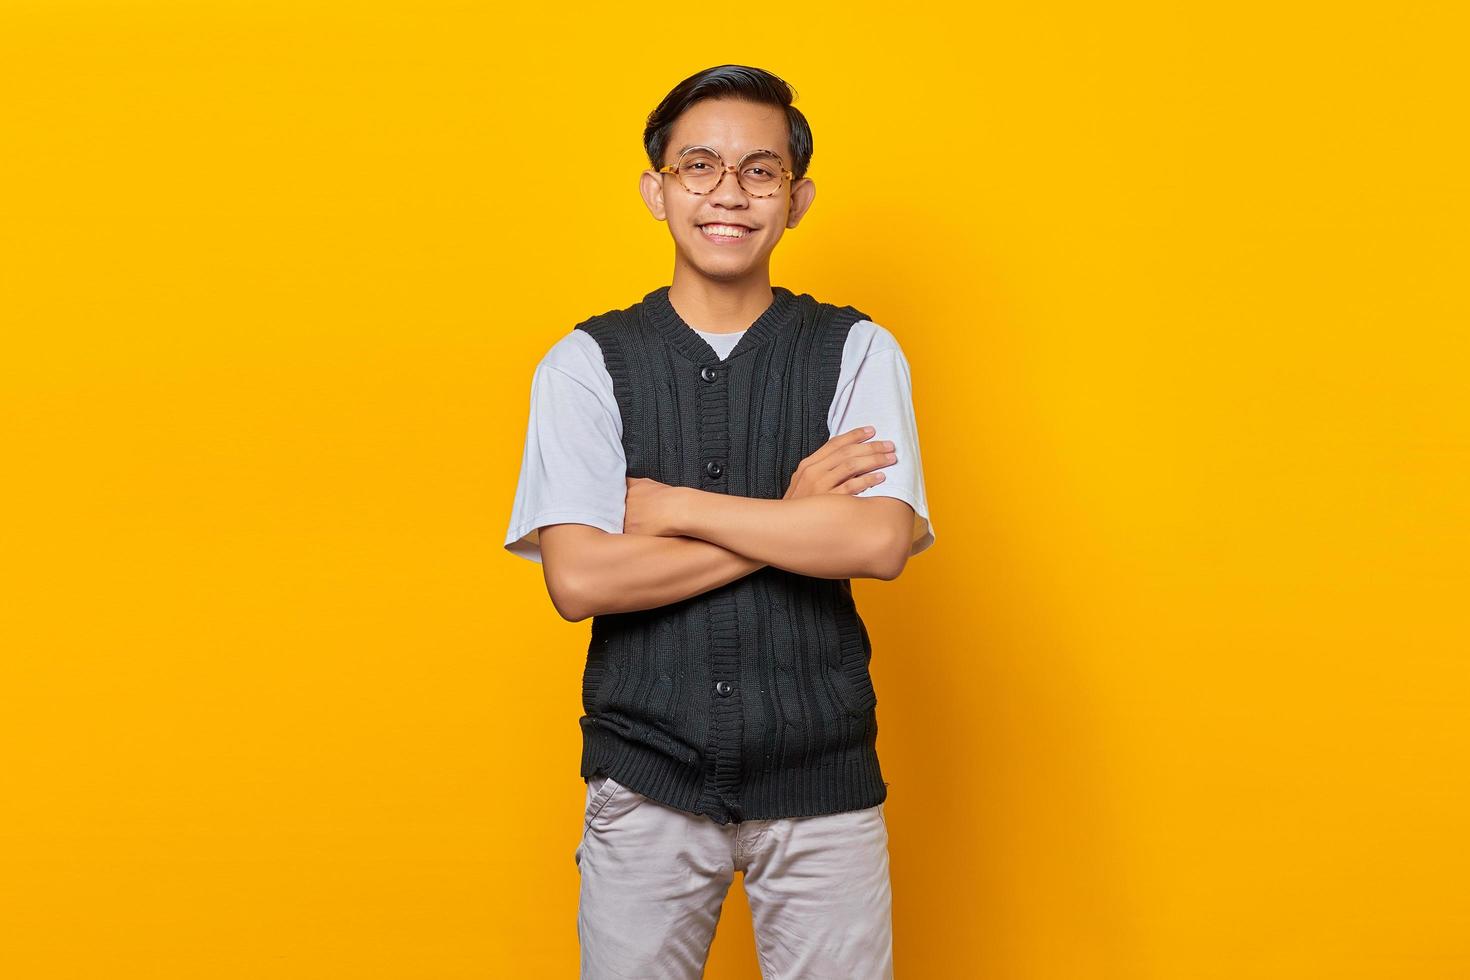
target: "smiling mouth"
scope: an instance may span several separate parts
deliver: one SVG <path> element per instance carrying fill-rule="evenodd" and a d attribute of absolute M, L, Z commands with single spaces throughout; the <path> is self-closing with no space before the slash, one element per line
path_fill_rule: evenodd
<path fill-rule="evenodd" d="M 720 243 L 737 242 L 753 236 L 753 230 L 739 225 L 725 224 L 716 222 L 699 226 L 702 235 L 708 239 Z"/>

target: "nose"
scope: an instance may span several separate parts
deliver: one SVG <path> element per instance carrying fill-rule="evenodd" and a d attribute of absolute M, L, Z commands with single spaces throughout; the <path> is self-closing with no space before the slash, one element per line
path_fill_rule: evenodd
<path fill-rule="evenodd" d="M 739 183 L 733 166 L 729 166 L 723 174 L 717 186 L 709 195 L 712 202 L 718 202 L 727 206 L 742 208 L 748 206 L 748 197 Z"/>

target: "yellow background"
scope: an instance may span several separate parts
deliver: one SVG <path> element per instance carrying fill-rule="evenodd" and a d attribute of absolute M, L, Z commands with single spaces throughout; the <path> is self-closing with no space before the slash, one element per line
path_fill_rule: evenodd
<path fill-rule="evenodd" d="M 575 976 L 581 671 L 588 625 L 558 620 L 536 566 L 503 551 L 535 361 L 575 323 L 669 281 L 673 244 L 636 195 L 644 116 L 678 79 L 721 61 L 762 65 L 793 81 L 815 132 L 816 206 L 777 249 L 773 281 L 867 311 L 897 335 L 910 360 L 936 541 L 897 581 L 856 584 L 872 634 L 890 825 L 899 977 L 1013 980 L 1470 977 L 1470 421 L 1467 311 L 1464 25 L 1447 4 L 1221 3 L 964 6 L 643 4 L 590 8 L 421 3 L 54 3 L 0 6 L 0 289 L 4 523 L 0 618 L 0 974 L 8 978 L 440 978 Z M 713 949 L 709 977 L 757 977 L 751 927 L 737 877 Z"/>

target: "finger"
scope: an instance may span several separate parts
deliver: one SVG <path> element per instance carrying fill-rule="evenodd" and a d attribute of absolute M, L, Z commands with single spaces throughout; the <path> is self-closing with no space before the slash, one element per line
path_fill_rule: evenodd
<path fill-rule="evenodd" d="M 884 465 L 896 461 L 895 444 L 891 441 L 884 440 L 864 443 L 846 447 L 837 454 L 845 458 L 860 460 L 867 465 Z"/>
<path fill-rule="evenodd" d="M 892 447 L 892 442 L 882 442 L 847 447 L 820 469 L 831 482 L 836 483 L 861 473 L 891 465 L 896 462 L 896 453 L 882 447 Z"/>
<path fill-rule="evenodd" d="M 882 456 L 876 457 L 870 454 L 862 457 L 849 455 L 834 461 L 822 470 L 813 472 L 810 478 L 816 481 L 818 492 L 843 492 L 856 493 L 882 480 L 872 480 L 871 476 L 883 477 L 879 474 L 869 473 L 889 464 Z M 843 490 L 844 485 L 850 488 Z"/>
<path fill-rule="evenodd" d="M 804 460 L 809 466 L 825 463 L 832 455 L 845 447 L 861 443 L 876 434 L 873 426 L 862 426 L 832 437 Z"/>
<path fill-rule="evenodd" d="M 838 485 L 833 492 L 856 494 L 870 487 L 882 482 L 885 478 L 881 471 L 857 476 Z"/>
<path fill-rule="evenodd" d="M 891 452 L 893 445 L 892 441 L 871 442 L 846 440 L 846 433 L 831 440 L 820 450 L 804 461 L 805 466 L 819 472 L 828 472 L 841 465 L 844 460 L 859 458 L 867 459 L 876 454 L 880 456 L 886 452 Z"/>

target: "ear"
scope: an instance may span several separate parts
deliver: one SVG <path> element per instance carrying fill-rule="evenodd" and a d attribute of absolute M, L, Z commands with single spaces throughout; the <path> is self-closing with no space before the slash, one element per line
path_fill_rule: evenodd
<path fill-rule="evenodd" d="M 803 177 L 793 183 L 788 203 L 788 212 L 786 222 L 786 228 L 795 228 L 812 205 L 815 195 L 815 182 L 810 178 Z"/>
<path fill-rule="evenodd" d="M 667 219 L 663 193 L 663 177 L 651 168 L 644 170 L 640 175 L 639 190 L 642 197 L 651 214 L 658 220 L 663 221 Z"/>

